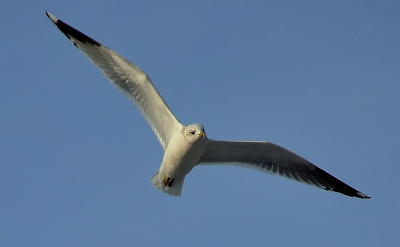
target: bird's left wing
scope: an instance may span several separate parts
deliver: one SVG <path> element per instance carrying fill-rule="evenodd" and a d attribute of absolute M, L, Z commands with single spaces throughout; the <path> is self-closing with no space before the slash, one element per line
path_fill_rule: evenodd
<path fill-rule="evenodd" d="M 338 192 L 351 197 L 370 198 L 370 197 L 358 191 L 296 154 L 284 148 L 269 142 L 251 142 L 229 141 L 221 141 L 209 139 L 205 150 L 198 163 L 200 165 L 214 165 L 229 164 L 257 170 L 274 175 L 275 174 L 300 182 L 315 186 L 327 190 Z"/>
<path fill-rule="evenodd" d="M 73 43 L 73 44 L 87 56 L 91 62 L 101 69 L 104 75 L 111 81 L 113 85 L 133 102 L 143 115 L 151 127 L 165 150 L 172 136 L 178 129 L 184 127 L 176 118 L 154 86 L 148 76 L 142 70 L 126 59 L 112 50 L 86 35 L 75 29 L 46 11 L 46 14 L 50 19 Z"/>

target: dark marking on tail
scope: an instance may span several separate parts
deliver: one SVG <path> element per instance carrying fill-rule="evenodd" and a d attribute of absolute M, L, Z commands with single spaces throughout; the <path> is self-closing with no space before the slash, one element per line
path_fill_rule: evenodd
<path fill-rule="evenodd" d="M 168 177 L 165 177 L 163 181 L 163 184 L 167 187 L 171 187 L 173 183 L 173 179 Z"/>

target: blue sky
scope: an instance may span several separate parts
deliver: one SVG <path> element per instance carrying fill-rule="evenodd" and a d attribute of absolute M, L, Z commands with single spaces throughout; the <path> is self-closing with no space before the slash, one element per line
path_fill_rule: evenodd
<path fill-rule="evenodd" d="M 0 88 L 0 246 L 278 246 L 398 246 L 400 230 L 399 134 L 400 118 L 400 21 L 398 1 L 226 1 L 79 1 L 3 1 L 0 10 L 0 68 L 2 79 Z M 187 176 L 181 198 L 171 197 L 156 190 L 149 181 L 162 162 L 162 148 L 138 110 L 105 79 L 97 68 L 86 59 L 45 16 L 45 10 L 118 52 L 146 71 L 174 113 L 183 124 L 202 122 L 210 138 L 237 140 L 268 140 L 294 151 L 372 198 L 366 201 L 321 190 L 274 176 L 231 166 L 211 167 L 197 167 Z"/>

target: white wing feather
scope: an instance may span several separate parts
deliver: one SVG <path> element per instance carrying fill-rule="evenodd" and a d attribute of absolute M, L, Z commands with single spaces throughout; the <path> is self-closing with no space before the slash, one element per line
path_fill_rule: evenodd
<path fill-rule="evenodd" d="M 205 150 L 198 163 L 201 165 L 218 165 L 229 164 L 257 170 L 274 175 L 275 174 L 324 189 L 342 193 L 349 196 L 364 198 L 370 197 L 358 191 L 296 154 L 284 148 L 269 142 L 250 142 L 228 141 L 221 141 L 209 139 Z"/>
<path fill-rule="evenodd" d="M 151 127 L 164 149 L 166 149 L 173 133 L 183 126 L 176 118 L 161 96 L 158 92 L 145 72 L 123 57 L 112 50 L 91 38 L 70 26 L 49 13 L 45 12 L 51 20 L 74 44 L 78 48 L 88 57 L 91 62 L 101 69 L 104 75 L 111 81 L 113 85 L 133 102 L 143 115 Z"/>

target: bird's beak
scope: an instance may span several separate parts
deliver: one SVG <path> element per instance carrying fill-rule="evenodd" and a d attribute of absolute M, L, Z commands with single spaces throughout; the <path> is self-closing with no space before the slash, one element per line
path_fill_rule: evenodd
<path fill-rule="evenodd" d="M 205 133 L 204 132 L 200 132 L 199 135 L 201 137 L 205 137 Z"/>

